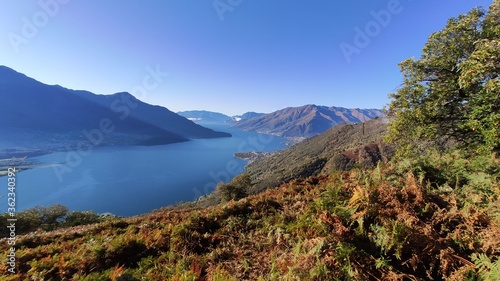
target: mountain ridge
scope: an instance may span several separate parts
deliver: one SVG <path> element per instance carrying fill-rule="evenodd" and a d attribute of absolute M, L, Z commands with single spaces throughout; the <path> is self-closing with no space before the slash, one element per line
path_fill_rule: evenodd
<path fill-rule="evenodd" d="M 203 110 L 191 110 L 187 111 L 180 111 L 176 113 L 178 114 L 196 123 L 196 122 L 203 123 L 214 123 L 223 124 L 228 122 L 232 117 L 222 113 Z"/>
<path fill-rule="evenodd" d="M 233 127 L 245 130 L 271 134 L 287 137 L 297 137 L 308 138 L 322 133 L 335 125 L 346 123 L 360 123 L 365 122 L 371 119 L 384 116 L 382 110 L 376 109 L 365 109 L 336 107 L 320 106 L 312 104 L 308 104 L 300 107 L 288 107 L 271 113 L 255 117 L 238 123 Z"/>
<path fill-rule="evenodd" d="M 71 90 L 58 85 L 47 85 L 5 66 L 0 66 L 0 95 L 2 99 L 0 106 L 0 117 L 4 122 L 0 123 L 0 127 L 3 132 L 0 147 L 42 148 L 52 150 L 58 150 L 73 146 L 80 141 L 93 141 L 85 134 L 104 135 L 92 145 L 142 145 L 165 144 L 184 141 L 195 138 L 230 137 L 228 133 L 217 132 L 194 123 L 172 112 L 166 108 L 147 104 L 137 99 L 128 93 L 117 93 L 113 95 L 98 95 L 84 90 Z"/>
<path fill-rule="evenodd" d="M 194 122 L 202 124 L 205 123 L 209 123 L 224 124 L 233 125 L 243 120 L 246 120 L 255 117 L 264 115 L 264 113 L 251 112 L 247 112 L 241 115 L 237 115 L 231 116 L 218 112 L 209 111 L 205 110 L 190 110 L 186 111 L 181 111 L 176 113 Z"/>

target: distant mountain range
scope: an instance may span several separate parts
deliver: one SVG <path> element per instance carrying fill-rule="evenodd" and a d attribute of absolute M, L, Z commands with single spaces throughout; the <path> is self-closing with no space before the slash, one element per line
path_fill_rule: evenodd
<path fill-rule="evenodd" d="M 178 112 L 178 114 L 200 124 L 227 124 L 242 130 L 276 135 L 284 137 L 301 139 L 315 136 L 324 132 L 336 125 L 347 123 L 362 123 L 374 118 L 385 117 L 384 113 L 379 109 L 352 109 L 340 107 L 332 107 L 313 105 L 306 105 L 298 107 L 290 107 L 267 114 L 262 113 L 248 112 L 242 115 L 230 116 L 221 113 L 206 111 L 188 111 Z"/>
<path fill-rule="evenodd" d="M 221 113 L 201 110 L 193 110 L 191 111 L 183 111 L 176 113 L 190 120 L 200 124 L 207 124 L 212 123 L 233 125 L 241 121 L 260 116 L 265 115 L 264 113 L 248 112 L 241 115 L 231 116 L 226 115 Z"/>
<path fill-rule="evenodd" d="M 194 110 L 190 111 L 185 111 L 177 112 L 177 114 L 197 123 L 209 123 L 224 124 L 229 122 L 232 118 L 229 116 L 221 113 L 201 110 Z"/>
<path fill-rule="evenodd" d="M 257 117 L 263 116 L 265 115 L 264 113 L 248 112 L 241 115 L 237 115 L 232 117 L 233 121 L 234 121 L 233 124 L 236 124 L 236 122 L 246 121 L 246 120 Z"/>
<path fill-rule="evenodd" d="M 90 92 L 70 90 L 57 85 L 53 86 L 44 84 L 4 66 L 0 66 L 0 148 L 45 148 L 56 149 L 75 145 L 82 142 L 97 145 L 142 145 L 165 144 L 185 141 L 195 138 L 207 138 L 230 137 L 229 133 L 217 132 L 194 123 L 181 116 L 174 113 L 163 107 L 150 105 L 139 100 L 128 93 L 119 93 L 112 95 L 97 95 Z"/>
<path fill-rule="evenodd" d="M 384 116 L 383 112 L 378 109 L 351 109 L 339 107 L 332 107 L 312 105 L 306 105 L 299 107 L 291 107 L 276 111 L 272 113 L 254 117 L 246 120 L 242 120 L 234 125 L 234 127 L 244 130 L 277 135 L 285 137 L 289 137 L 308 138 L 322 133 L 335 125 L 346 123 L 360 123 L 365 122 L 371 119 Z"/>

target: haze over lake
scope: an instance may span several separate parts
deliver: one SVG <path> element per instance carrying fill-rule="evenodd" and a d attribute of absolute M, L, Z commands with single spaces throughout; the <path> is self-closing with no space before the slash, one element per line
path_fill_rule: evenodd
<path fill-rule="evenodd" d="M 226 126 L 212 126 L 211 128 L 231 133 L 232 138 L 199 139 L 181 143 L 157 146 L 114 146 L 94 148 L 91 154 L 84 156 L 80 164 L 60 176 L 55 171 L 58 165 L 66 165 L 68 152 L 60 152 L 32 158 L 31 160 L 47 165 L 18 173 L 17 178 L 17 201 L 18 211 L 37 206 L 48 206 L 56 203 L 68 206 L 70 210 L 92 210 L 98 213 L 110 212 L 122 216 L 129 216 L 149 212 L 155 209 L 182 201 L 193 201 L 200 196 L 211 192 L 219 181 L 227 181 L 244 170 L 247 161 L 234 158 L 234 153 L 249 151 L 274 151 L 285 148 L 286 139 L 279 137 L 235 130 Z M 0 186 L 7 186 L 7 177 L 0 177 Z"/>

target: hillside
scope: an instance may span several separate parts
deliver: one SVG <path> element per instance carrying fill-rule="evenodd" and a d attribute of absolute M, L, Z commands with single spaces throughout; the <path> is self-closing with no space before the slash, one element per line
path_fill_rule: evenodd
<path fill-rule="evenodd" d="M 297 137 L 306 138 L 314 136 L 324 132 L 335 125 L 346 123 L 361 123 L 377 117 L 383 117 L 384 115 L 381 110 L 373 109 L 350 109 L 338 107 L 331 107 L 312 105 L 306 105 L 299 107 L 291 107 L 276 111 L 272 113 L 259 116 L 246 120 L 237 123 L 234 127 L 245 130 L 277 135 L 285 137 Z"/>
<path fill-rule="evenodd" d="M 494 280 L 500 275 L 500 169 L 500 160 L 495 155 L 466 157 L 463 151 L 431 155 L 421 158 L 386 162 L 392 156 L 392 149 L 380 140 L 387 128 L 385 119 L 375 119 L 362 124 L 343 124 L 270 157 L 253 162 L 247 169 L 247 175 L 254 177 L 251 182 L 239 176 L 229 184 L 219 185 L 211 196 L 219 196 L 223 203 L 202 209 L 203 201 L 168 207 L 150 214 L 46 232 L 40 231 L 16 237 L 16 274 L 3 275 L 0 280 L 216 280 Z M 6 256 L 11 252 L 6 238 L 0 241 L 0 254 Z M 0 216 L 0 227 L 6 229 L 8 214 Z M 10 265 L 2 263 L 0 270 L 6 271 Z M 29 214 L 23 214 L 23 220 L 30 220 Z M 223 192 L 231 193 L 226 199 Z"/>
<path fill-rule="evenodd" d="M 254 192 L 258 192 L 264 189 L 276 186 L 295 178 L 306 177 L 316 175 L 322 172 L 327 173 L 334 169 L 345 169 L 350 165 L 359 164 L 370 166 L 380 160 L 388 160 L 393 155 L 392 148 L 383 143 L 382 140 L 387 128 L 386 120 L 382 118 L 369 121 L 362 124 L 343 124 L 335 126 L 320 135 L 303 141 L 289 148 L 262 159 L 255 161 L 246 167 L 246 172 L 256 184 Z M 342 165 L 337 162 L 346 162 Z"/>
<path fill-rule="evenodd" d="M 483 191 L 473 189 L 480 183 L 473 180 L 462 181 L 460 189 L 444 191 L 434 184 L 455 180 L 456 174 L 445 176 L 455 168 L 463 175 L 472 174 L 478 171 L 474 159 L 466 160 L 456 156 L 445 158 L 436 158 L 433 166 L 434 170 L 422 176 L 416 174 L 418 164 L 411 169 L 402 165 L 382 165 L 370 170 L 359 170 L 303 179 L 297 179 L 261 194 L 203 209 L 165 209 L 145 216 L 115 220 L 93 225 L 19 236 L 16 245 L 16 274 L 2 275 L 0 280 L 258 280 L 494 280 L 500 273 L 500 237 L 499 216 L 500 206 L 498 198 L 488 197 L 488 190 L 498 190 L 498 172 L 483 176 Z M 499 166 L 499 159 L 480 159 L 481 169 Z M 6 257 L 10 249 L 4 238 L 0 245 L 0 254 Z M 2 262 L 0 270 L 6 272 L 8 265 Z M 470 279 L 466 276 L 477 276 L 479 279 Z M 481 201 L 471 201 L 471 196 Z"/>
<path fill-rule="evenodd" d="M 46 85 L 4 66 L 0 66 L 0 119 L 3 120 L 0 124 L 1 137 L 0 142 L 0 148 L 45 149 L 57 149 L 75 145 L 79 141 L 89 142 L 94 145 L 163 144 L 184 141 L 193 138 L 229 137 L 229 134 L 214 131 L 200 126 L 162 107 L 149 105 L 138 100 L 128 93 L 120 93 L 113 95 L 96 95 L 90 92 L 69 90 L 60 86 L 54 86 Z"/>

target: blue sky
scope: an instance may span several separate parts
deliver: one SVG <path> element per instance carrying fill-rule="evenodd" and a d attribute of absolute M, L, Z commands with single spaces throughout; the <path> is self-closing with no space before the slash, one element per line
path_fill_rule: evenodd
<path fill-rule="evenodd" d="M 303 0 L 152 0 L 148 1 L 130 0 L 38 0 L 0 0 L 0 64 L 5 65 L 47 84 L 58 84 L 68 88 L 88 90 L 98 94 L 109 94 L 125 91 L 131 92 L 146 102 L 164 106 L 174 111 L 202 109 L 233 115 L 248 111 L 269 112 L 289 106 L 312 104 L 364 108 L 380 108 L 389 102 L 387 95 L 397 89 L 402 79 L 397 64 L 406 58 L 418 56 L 430 33 L 443 28 L 449 18 L 464 13 L 477 6 L 488 7 L 492 1 L 482 0 L 457 1 L 453 0 L 360 0 L 344 1 L 322 0 L 309 1 Z M 157 72 L 156 79 L 152 79 L 151 72 Z"/>

